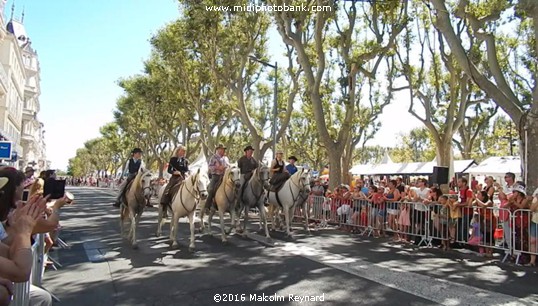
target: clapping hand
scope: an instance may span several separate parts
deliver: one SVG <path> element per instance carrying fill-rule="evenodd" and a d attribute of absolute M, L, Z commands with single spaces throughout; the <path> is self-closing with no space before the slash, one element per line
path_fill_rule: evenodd
<path fill-rule="evenodd" d="M 44 197 L 35 195 L 28 200 L 24 205 L 22 201 L 18 201 L 16 208 L 9 218 L 9 223 L 17 232 L 22 233 L 26 233 L 31 236 L 34 227 L 37 221 L 42 217 L 44 212 L 46 208 L 46 204 L 49 196 Z"/>

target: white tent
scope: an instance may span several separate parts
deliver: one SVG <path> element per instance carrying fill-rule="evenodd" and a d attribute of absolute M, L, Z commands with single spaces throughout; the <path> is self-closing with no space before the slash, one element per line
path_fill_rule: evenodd
<path fill-rule="evenodd" d="M 521 177 L 521 162 L 519 156 L 507 156 L 503 157 L 492 157 L 488 158 L 482 162 L 477 166 L 465 172 L 477 176 L 479 175 L 484 176 L 491 176 L 498 177 L 503 176 L 506 172 L 511 172 L 515 174 L 517 178 Z"/>

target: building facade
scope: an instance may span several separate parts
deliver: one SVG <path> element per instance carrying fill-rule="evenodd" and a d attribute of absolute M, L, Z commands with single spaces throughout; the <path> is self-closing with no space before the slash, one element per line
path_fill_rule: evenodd
<path fill-rule="evenodd" d="M 3 160 L 4 163 L 20 168 L 30 166 L 39 171 L 47 169 L 49 164 L 46 159 L 46 149 L 45 145 L 43 123 L 39 121 L 38 116 L 40 109 L 39 97 L 40 93 L 40 67 L 37 53 L 33 48 L 23 23 L 24 13 L 19 21 L 13 17 L 14 7 L 12 7 L 10 20 L 5 24 L 2 12 L 0 42 L 0 140 L 11 142 L 13 151 L 11 160 Z"/>

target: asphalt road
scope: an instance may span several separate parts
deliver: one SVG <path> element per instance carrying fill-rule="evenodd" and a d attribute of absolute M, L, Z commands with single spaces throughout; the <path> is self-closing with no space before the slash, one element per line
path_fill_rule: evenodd
<path fill-rule="evenodd" d="M 178 236 L 180 250 L 170 250 L 166 237 L 155 237 L 157 208 L 146 208 L 139 227 L 139 250 L 133 250 L 119 234 L 119 211 L 111 206 L 115 192 L 96 188 L 72 188 L 77 204 L 63 208 L 61 238 L 71 246 L 67 249 L 56 248 L 50 255 L 62 264 L 57 271 L 47 270 L 44 279 L 44 286 L 61 300 L 60 305 L 207 305 L 227 304 L 338 305 L 531 305 L 538 302 L 538 270 L 501 263 L 458 252 L 444 253 L 438 250 L 393 244 L 388 241 L 355 236 L 333 230 L 314 231 L 309 235 L 295 227 L 297 234 L 294 241 L 287 239 L 280 233 L 271 233 L 276 245 L 270 246 L 234 234 L 226 245 L 221 242 L 218 227 L 213 227 L 214 236 L 197 234 L 195 253 L 188 252 L 188 226 L 185 219 L 181 220 Z M 168 223 L 164 228 L 163 235 L 169 235 Z M 318 301 L 306 301 L 307 297 Z"/>

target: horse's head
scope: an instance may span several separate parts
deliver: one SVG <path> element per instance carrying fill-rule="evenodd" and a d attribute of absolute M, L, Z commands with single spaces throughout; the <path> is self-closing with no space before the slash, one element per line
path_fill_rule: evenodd
<path fill-rule="evenodd" d="M 270 188 L 269 179 L 269 167 L 265 165 L 260 165 L 257 170 L 257 175 L 259 180 L 263 185 L 264 189 L 268 189 Z"/>
<path fill-rule="evenodd" d="M 142 188 L 144 195 L 146 198 L 151 196 L 152 192 L 152 184 L 151 186 L 152 180 L 152 174 L 150 170 L 140 168 L 139 172 L 140 180 L 140 187 Z"/>
<path fill-rule="evenodd" d="M 198 169 L 196 173 L 193 177 L 195 187 L 197 192 L 202 200 L 205 200 L 208 196 L 207 186 L 209 185 L 209 179 L 206 173 L 207 172 L 203 172 Z"/>
<path fill-rule="evenodd" d="M 308 192 L 310 192 L 310 180 L 311 182 L 310 175 L 310 170 L 302 167 L 298 167 L 297 175 L 298 173 L 299 175 L 299 181 L 303 188 L 303 191 Z"/>
<path fill-rule="evenodd" d="M 236 188 L 240 188 L 241 186 L 241 178 L 240 169 L 236 167 L 231 167 L 227 169 L 227 178 L 231 180 L 234 184 Z"/>

